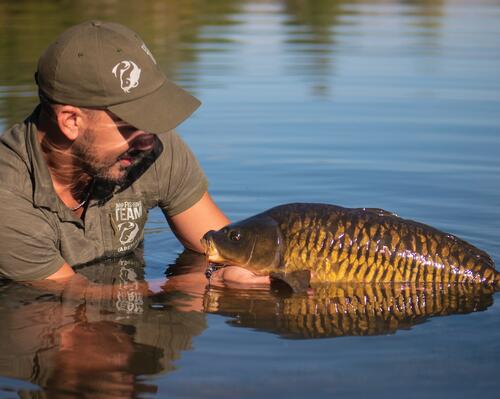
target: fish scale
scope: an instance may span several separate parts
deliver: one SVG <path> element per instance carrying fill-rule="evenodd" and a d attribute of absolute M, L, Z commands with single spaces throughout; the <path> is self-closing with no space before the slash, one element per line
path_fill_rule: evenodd
<path fill-rule="evenodd" d="M 400 218 L 392 214 L 376 215 L 364 209 L 354 209 L 323 205 L 314 210 L 315 217 L 307 216 L 311 212 L 310 205 L 295 205 L 290 209 L 278 207 L 267 212 L 278 220 L 286 215 L 288 220 L 292 219 L 296 231 L 315 229 L 314 233 L 308 234 L 308 239 L 304 244 L 291 239 L 288 245 L 292 248 L 296 245 L 300 245 L 302 251 L 308 251 L 312 259 L 319 258 L 321 254 L 316 248 L 327 247 L 338 252 L 337 260 L 333 265 L 330 276 L 335 276 L 332 281 L 388 282 L 392 281 L 433 282 L 443 282 L 447 280 L 461 283 L 466 281 L 487 280 L 493 281 L 494 273 L 489 269 L 494 266 L 492 260 L 477 249 L 453 236 L 416 222 Z M 335 241 L 341 240 L 341 246 L 326 244 L 327 234 L 323 234 L 322 242 L 318 243 L 315 239 L 321 236 L 317 231 L 327 231 L 335 237 Z M 363 246 L 370 242 L 367 263 L 373 267 L 363 267 L 364 262 L 356 264 L 363 256 Z M 286 263 L 291 266 L 290 270 L 299 269 L 292 252 L 286 252 Z M 280 226 L 285 237 L 289 222 Z M 325 270 L 326 259 L 317 266 L 319 270 Z M 474 252 L 479 262 L 475 262 L 467 252 Z M 330 214 L 321 224 L 322 216 L 326 211 Z M 336 260 L 330 253 L 327 260 Z M 398 261 L 390 260 L 394 253 Z M 453 269 L 459 269 L 455 274 Z M 346 264 L 345 259 L 350 259 Z"/>
<path fill-rule="evenodd" d="M 500 288 L 500 275 L 494 268 L 494 262 L 485 252 L 454 236 L 421 223 L 405 219 L 382 209 L 366 208 L 348 208 L 325 204 L 298 204 L 282 205 L 240 222 L 228 226 L 218 232 L 207 233 L 204 243 L 210 260 L 210 250 L 223 260 L 249 269 L 258 274 L 280 273 L 288 274 L 299 271 L 311 271 L 311 282 L 401 282 L 424 283 L 479 283 L 490 284 Z M 228 238 L 233 230 L 237 230 L 242 237 L 239 243 L 229 243 Z M 245 258 L 250 245 L 252 259 Z"/>

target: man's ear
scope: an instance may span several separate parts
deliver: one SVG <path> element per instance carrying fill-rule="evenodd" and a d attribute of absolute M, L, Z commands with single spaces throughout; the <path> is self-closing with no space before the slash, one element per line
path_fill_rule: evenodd
<path fill-rule="evenodd" d="M 55 110 L 56 118 L 60 131 L 66 136 L 69 141 L 74 141 L 83 130 L 85 126 L 84 115 L 80 108 L 69 105 L 58 106 Z"/>

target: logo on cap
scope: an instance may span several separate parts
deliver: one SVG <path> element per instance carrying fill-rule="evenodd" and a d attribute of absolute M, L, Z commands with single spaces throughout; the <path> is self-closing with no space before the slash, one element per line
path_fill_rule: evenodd
<path fill-rule="evenodd" d="M 112 72 L 115 77 L 120 79 L 120 85 L 122 90 L 126 93 L 130 93 L 130 91 L 139 85 L 139 81 L 141 70 L 133 61 L 123 60 L 115 65 L 112 70 Z"/>

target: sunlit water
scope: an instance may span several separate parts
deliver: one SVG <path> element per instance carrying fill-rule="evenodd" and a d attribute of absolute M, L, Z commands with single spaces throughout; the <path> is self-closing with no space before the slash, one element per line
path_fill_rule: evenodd
<path fill-rule="evenodd" d="M 74 2 L 66 5 L 0 1 L 0 130 L 24 118 L 37 102 L 32 77 L 38 55 L 56 34 L 73 23 L 96 17 L 117 20 L 140 32 L 167 73 L 203 100 L 203 107 L 178 129 L 195 152 L 209 177 L 211 194 L 232 220 L 240 219 L 281 203 L 303 201 L 331 203 L 351 207 L 380 207 L 457 235 L 489 253 L 498 265 L 500 258 L 500 1 L 201 1 L 148 1 L 125 7 L 122 2 Z M 0 397 L 70 397 L 98 391 L 104 397 L 396 397 L 469 397 L 476 394 L 497 396 L 500 386 L 500 309 L 497 295 L 488 292 L 382 287 L 358 291 L 348 288 L 318 293 L 313 298 L 287 297 L 283 292 L 242 290 L 236 287 L 208 287 L 203 274 L 203 259 L 187 254 L 176 261 L 182 249 L 158 210 L 150 211 L 143 257 L 108 262 L 80 270 L 93 284 L 84 295 L 73 286 L 65 301 L 38 289 L 6 284 L 0 287 Z"/>

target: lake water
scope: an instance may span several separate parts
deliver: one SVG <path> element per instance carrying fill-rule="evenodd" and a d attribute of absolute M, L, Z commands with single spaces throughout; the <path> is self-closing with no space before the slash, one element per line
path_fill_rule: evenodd
<path fill-rule="evenodd" d="M 130 4 L 117 1 L 15 2 L 0 0 L 0 131 L 25 117 L 37 103 L 32 77 L 39 54 L 60 31 L 75 23 L 96 17 L 121 22 L 140 32 L 167 74 L 202 100 L 204 105 L 178 129 L 198 157 L 209 178 L 211 195 L 233 221 L 282 203 L 293 202 L 325 202 L 351 207 L 380 207 L 453 233 L 488 252 L 498 265 L 500 253 L 500 0 L 272 1 L 146 1 Z M 143 254 L 93 265 L 79 271 L 92 282 L 85 294 L 70 286 L 64 300 L 42 290 L 9 283 L 0 284 L 0 398 L 35 398 L 80 397 L 107 398 L 148 397 L 202 398 L 402 397 L 406 398 L 496 396 L 500 388 L 500 296 L 485 289 L 456 287 L 327 287 L 310 297 L 290 296 L 280 291 L 209 286 L 203 274 L 203 257 L 184 253 L 158 210 L 150 211 Z"/>

